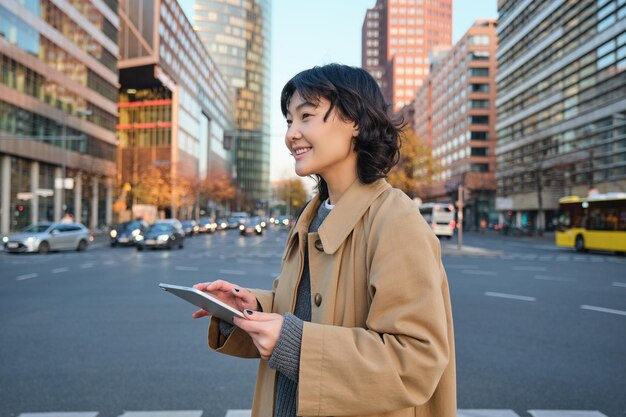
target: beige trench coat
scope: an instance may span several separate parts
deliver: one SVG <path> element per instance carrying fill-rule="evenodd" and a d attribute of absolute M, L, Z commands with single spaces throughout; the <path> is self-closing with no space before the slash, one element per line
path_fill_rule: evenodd
<path fill-rule="evenodd" d="M 344 194 L 316 233 L 308 233 L 308 227 L 321 203 L 316 196 L 307 206 L 288 238 L 281 271 L 272 291 L 254 290 L 263 311 L 283 314 L 294 310 L 297 289 L 303 269 L 305 244 L 309 251 L 312 317 L 311 322 L 304 322 L 297 403 L 299 416 L 367 416 L 406 417 L 410 416 L 451 417 L 456 416 L 456 389 L 453 327 L 447 278 L 441 260 L 439 242 L 419 213 L 416 204 L 382 179 L 366 186 L 357 180 Z M 216 320 L 212 320 L 209 329 L 209 346 L 217 351 L 240 357 L 258 358 L 258 352 L 245 332 L 237 329 L 226 339 L 220 334 Z M 252 410 L 252 417 L 273 417 L 276 372 L 261 359 Z"/>

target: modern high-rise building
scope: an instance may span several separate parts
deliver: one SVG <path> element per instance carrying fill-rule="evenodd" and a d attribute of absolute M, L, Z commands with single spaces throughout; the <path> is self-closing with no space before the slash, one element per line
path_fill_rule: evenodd
<path fill-rule="evenodd" d="M 71 213 L 75 221 L 84 223 L 92 229 L 111 223 L 111 210 L 116 172 L 116 138 L 115 134 L 118 72 L 117 67 L 119 19 L 116 0 L 96 1 L 48 1 L 0 0 L 0 232 L 7 233 L 38 221 L 58 221 L 67 213 Z"/>
<path fill-rule="evenodd" d="M 435 46 L 450 46 L 452 42 L 452 0 L 442 0 L 434 2 L 425 2 L 421 0 L 377 0 L 375 6 L 367 11 L 362 30 L 362 67 L 372 74 L 379 83 L 384 95 L 396 111 L 413 101 L 415 94 L 428 74 L 429 66 L 429 53 Z"/>
<path fill-rule="evenodd" d="M 568 195 L 586 195 L 591 189 L 603 192 L 626 191 L 626 4 L 623 0 L 575 1 L 551 0 L 532 0 L 526 1 L 498 0 L 499 18 L 498 83 L 497 208 L 503 213 L 504 221 L 520 226 L 531 226 L 541 229 L 553 226 L 559 198 Z"/>
<path fill-rule="evenodd" d="M 118 132 L 119 140 L 119 185 L 126 185 L 128 204 L 140 203 L 134 190 L 145 188 L 151 179 L 141 176 L 157 167 L 165 171 L 164 178 L 170 187 L 168 201 L 158 204 L 167 216 L 189 217 L 196 208 L 189 207 L 189 201 L 196 201 L 185 186 L 205 178 L 212 170 L 231 171 L 231 143 L 229 132 L 234 128 L 234 93 L 208 53 L 176 0 L 121 0 L 119 10 L 121 22 L 120 33 L 120 87 Z"/>
<path fill-rule="evenodd" d="M 218 67 L 230 84 L 236 91 L 236 120 L 235 129 L 230 133 L 233 139 L 234 175 L 241 194 L 239 198 L 239 208 L 251 211 L 267 207 L 270 196 L 270 145 L 271 141 L 269 125 L 270 121 L 270 39 L 271 7 L 270 0 L 196 0 L 194 8 L 194 28 Z"/>
<path fill-rule="evenodd" d="M 498 216 L 495 210 L 495 179 L 496 165 L 495 150 L 497 141 L 496 124 L 496 88 L 495 79 L 497 71 L 496 52 L 498 43 L 495 19 L 485 19 L 476 21 L 459 41 L 449 50 L 439 50 L 431 56 L 430 73 L 415 97 L 415 132 L 432 147 L 433 157 L 442 170 L 433 177 L 433 183 L 422 197 L 424 201 L 457 202 L 459 185 L 464 188 L 464 220 L 467 227 L 478 228 L 481 223 L 498 222 Z"/>

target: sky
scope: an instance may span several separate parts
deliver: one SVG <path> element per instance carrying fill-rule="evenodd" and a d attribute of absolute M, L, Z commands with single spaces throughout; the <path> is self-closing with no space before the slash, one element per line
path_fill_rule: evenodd
<path fill-rule="evenodd" d="M 271 118 L 270 122 L 271 138 L 271 180 L 295 177 L 293 159 L 289 154 L 284 144 L 285 122 L 280 110 L 280 93 L 285 83 L 298 72 L 316 66 L 335 62 L 353 66 L 361 66 L 361 29 L 366 10 L 374 6 L 377 0 L 270 0 L 272 4 L 271 31 Z M 453 42 L 456 43 L 466 32 L 475 20 L 481 18 L 497 18 L 497 0 L 453 0 Z M 193 0 L 179 0 L 190 21 L 193 21 Z"/>

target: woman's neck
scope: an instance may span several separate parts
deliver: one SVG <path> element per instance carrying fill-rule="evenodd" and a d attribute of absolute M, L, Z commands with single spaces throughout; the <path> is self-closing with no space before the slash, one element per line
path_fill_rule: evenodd
<path fill-rule="evenodd" d="M 325 179 L 327 185 L 329 197 L 329 204 L 336 205 L 337 203 L 348 188 L 357 180 L 357 175 L 352 176 L 346 176 L 334 179 L 330 182 Z"/>

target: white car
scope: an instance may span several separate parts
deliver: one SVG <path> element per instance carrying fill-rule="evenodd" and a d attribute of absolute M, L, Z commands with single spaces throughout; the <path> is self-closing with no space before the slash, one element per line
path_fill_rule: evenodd
<path fill-rule="evenodd" d="M 3 238 L 4 250 L 8 252 L 33 252 L 46 253 L 50 251 L 65 250 L 73 250 L 82 251 L 86 250 L 91 240 L 90 232 L 84 225 L 77 223 L 36 223 L 24 229 L 20 232 Z"/>

